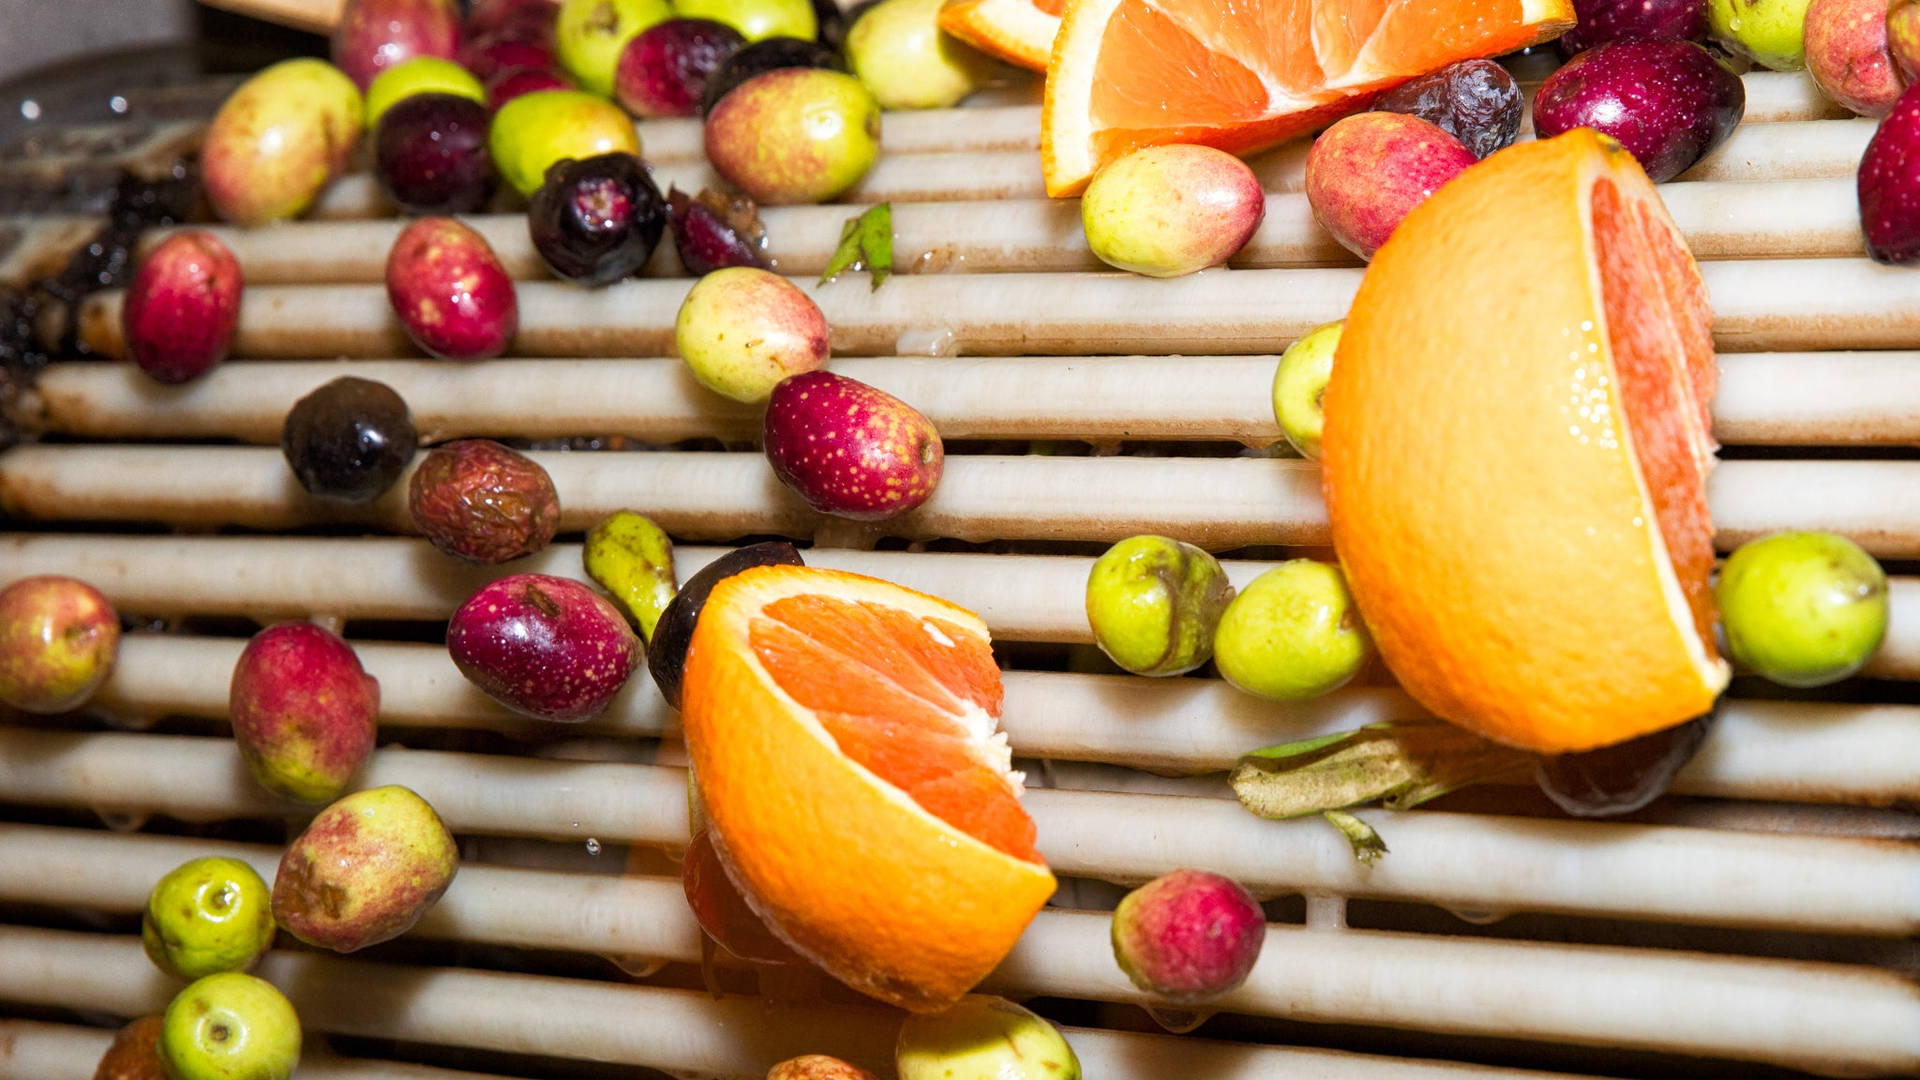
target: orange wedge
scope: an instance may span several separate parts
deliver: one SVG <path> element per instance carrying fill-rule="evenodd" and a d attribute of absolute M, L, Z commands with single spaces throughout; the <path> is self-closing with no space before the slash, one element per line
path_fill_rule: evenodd
<path fill-rule="evenodd" d="M 1047 69 L 1042 135 L 1043 168 L 1050 195 L 1076 195 L 1102 165 L 1135 148 L 1170 143 L 1199 143 L 1242 154 L 1264 149 L 1362 108 L 1381 90 L 1461 60 L 1496 55 L 1555 37 L 1575 24 L 1571 0 L 1069 0 Z"/>
<path fill-rule="evenodd" d="M 1433 712 L 1493 739 L 1547 753 L 1579 751 L 1622 741 L 1703 715 L 1728 681 L 1729 669 L 1715 652 L 1711 592 L 1712 532 L 1703 483 L 1715 449 L 1707 428 L 1715 375 L 1707 296 L 1696 266 L 1652 185 L 1627 151 L 1588 129 L 1515 146 L 1468 168 L 1408 215 L 1371 262 L 1347 319 L 1324 400 L 1323 481 L 1336 550 L 1382 656 L 1404 687 Z"/>
<path fill-rule="evenodd" d="M 947 33 L 983 51 L 1014 64 L 1037 71 L 1046 71 L 1054 39 L 1060 24 L 1066 0 L 948 0 L 941 8 L 939 26 Z"/>
<path fill-rule="evenodd" d="M 1055 881 L 1034 847 L 1034 825 L 1022 806 L 1004 737 L 995 734 L 1002 688 L 986 627 L 976 615 L 947 602 L 871 578 L 816 568 L 768 565 L 728 578 L 713 590 L 696 626 L 685 667 L 682 718 L 686 741 L 721 859 L 750 905 L 783 941 L 856 990 L 911 1010 L 936 1011 L 958 999 L 998 964 L 1054 889 Z"/>

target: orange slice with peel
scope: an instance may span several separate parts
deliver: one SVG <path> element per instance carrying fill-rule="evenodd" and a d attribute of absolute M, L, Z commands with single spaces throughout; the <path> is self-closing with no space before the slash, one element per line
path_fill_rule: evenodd
<path fill-rule="evenodd" d="M 1382 90 L 1457 61 L 1496 55 L 1556 37 L 1575 23 L 1571 0 L 1069 0 L 1047 69 L 1042 134 L 1043 166 L 1048 192 L 1056 196 L 1077 194 L 1101 166 L 1135 148 L 1171 143 L 1199 143 L 1242 154 L 1265 149 L 1364 107 Z"/>
<path fill-rule="evenodd" d="M 1056 884 L 1034 846 L 1034 824 L 1019 802 L 1020 784 L 997 726 L 1002 681 L 979 616 L 942 600 L 871 578 L 818 568 L 767 565 L 724 580 L 710 595 L 692 638 L 685 669 L 682 716 L 685 737 L 719 855 L 750 905 L 782 940 L 851 987 L 914 1011 L 938 1011 L 958 999 L 1003 959 Z"/>
<path fill-rule="evenodd" d="M 1707 711 L 1730 677 L 1713 639 L 1712 532 L 1703 483 L 1715 449 L 1707 428 L 1715 375 L 1707 296 L 1695 263 L 1651 183 L 1626 150 L 1586 128 L 1553 139 L 1515 145 L 1467 169 L 1409 214 L 1371 262 L 1347 319 L 1324 400 L 1323 481 L 1335 544 L 1354 596 L 1388 666 L 1412 695 L 1436 714 L 1502 742 L 1550 754 L 1596 748 L 1680 723 Z"/>
<path fill-rule="evenodd" d="M 939 24 L 943 31 L 983 51 L 1019 66 L 1042 72 L 1046 70 L 1055 36 L 1060 26 L 1065 0 L 947 0 L 940 11 Z"/>

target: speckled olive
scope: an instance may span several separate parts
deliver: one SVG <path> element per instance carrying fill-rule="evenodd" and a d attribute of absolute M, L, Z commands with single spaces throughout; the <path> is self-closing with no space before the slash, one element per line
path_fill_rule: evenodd
<path fill-rule="evenodd" d="M 450 622 L 447 637 L 448 652 L 462 673 L 495 700 L 522 715 L 562 723 L 584 722 L 599 714 L 626 682 L 641 659 L 640 641 L 616 607 L 582 582 L 550 575 L 524 574 L 502 578 L 481 588 L 460 607 Z"/>
<path fill-rule="evenodd" d="M 1310 148 L 1305 168 L 1305 191 L 1315 219 L 1343 246 L 1369 260 L 1411 210 L 1476 160 L 1471 151 L 1436 125 L 1413 115 L 1389 112 L 1366 112 L 1343 118 L 1323 132 Z"/>
<path fill-rule="evenodd" d="M 1727 139 L 1744 114 L 1745 84 L 1697 43 L 1674 40 L 1621 40 L 1598 46 L 1575 57 L 1543 83 L 1534 101 L 1534 122 L 1538 136 L 1546 139 L 1577 127 L 1588 127 L 1616 139 L 1632 154 L 1653 182 L 1664 182 L 1678 176 Z"/>
<path fill-rule="evenodd" d="M 859 381 L 821 369 L 792 376 L 777 384 L 769 398 L 764 425 L 764 451 L 777 477 L 817 511 L 856 520 L 878 521 L 915 509 L 932 495 L 942 474 L 945 448 L 932 421 L 900 399 Z"/>

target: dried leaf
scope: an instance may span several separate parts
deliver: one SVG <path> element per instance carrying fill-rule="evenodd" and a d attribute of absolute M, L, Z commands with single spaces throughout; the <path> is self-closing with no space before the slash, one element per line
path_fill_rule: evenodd
<path fill-rule="evenodd" d="M 837 249 L 819 281 L 822 285 L 847 269 L 867 269 L 871 276 L 873 289 L 877 290 L 893 269 L 893 245 L 890 204 L 882 202 L 845 222 Z"/>

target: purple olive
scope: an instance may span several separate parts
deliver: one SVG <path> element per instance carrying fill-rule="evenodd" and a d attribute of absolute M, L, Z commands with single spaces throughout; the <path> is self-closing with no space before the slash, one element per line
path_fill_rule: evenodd
<path fill-rule="evenodd" d="M 1865 150 L 1857 177 L 1858 202 L 1868 254 L 1877 262 L 1900 265 L 1920 263 L 1920 83 L 1901 95 L 1886 118 L 1881 122 Z"/>
<path fill-rule="evenodd" d="M 751 43 L 733 54 L 708 77 L 701 105 L 701 113 L 709 113 L 725 94 L 753 77 L 770 71 L 793 67 L 824 68 L 845 72 L 847 64 L 836 50 L 818 41 L 783 37 L 774 37 Z"/>
<path fill-rule="evenodd" d="M 721 268 L 743 266 L 770 269 L 766 249 L 766 234 L 753 200 L 746 195 L 730 195 L 706 189 L 691 197 L 673 187 L 668 194 L 669 209 L 668 220 L 676 249 L 684 268 L 691 275 L 702 276 Z"/>
<path fill-rule="evenodd" d="M 766 541 L 727 552 L 690 577 L 667 606 L 656 623 L 647 654 L 648 669 L 667 703 L 674 708 L 679 708 L 685 660 L 693 631 L 709 594 L 720 581 L 753 567 L 767 565 L 803 565 L 802 557 L 794 545 L 785 541 Z"/>
<path fill-rule="evenodd" d="M 1502 65 L 1482 58 L 1452 64 L 1432 74 L 1409 80 L 1380 96 L 1373 105 L 1373 110 L 1408 114 L 1426 120 L 1459 140 L 1478 160 L 1512 143 L 1517 136 L 1524 109 L 1523 95 L 1513 77 Z"/>
<path fill-rule="evenodd" d="M 1573 0 L 1577 25 L 1559 38 L 1556 43 L 1563 56 L 1570 57 L 1598 45 L 1627 38 L 1650 38 L 1702 41 L 1708 33 L 1707 0 Z"/>
<path fill-rule="evenodd" d="M 697 114 L 709 77 L 746 44 L 745 38 L 731 26 L 708 19 L 672 18 L 650 27 L 625 45 L 615 71 L 615 97 L 623 107 L 641 117 L 689 117 Z"/>
<path fill-rule="evenodd" d="M 530 201 L 528 216 L 531 241 L 551 270 L 564 279 L 591 287 L 603 286 L 634 274 L 647 262 L 664 234 L 668 206 L 637 156 L 617 151 L 580 160 L 565 159 L 549 167 L 543 184 Z"/>
<path fill-rule="evenodd" d="M 386 111 L 376 132 L 375 173 L 382 189 L 396 203 L 413 214 L 443 214 L 475 212 L 488 205 L 499 180 L 486 144 L 490 114 L 486 105 L 455 94 L 425 93 L 404 98 Z"/>
<path fill-rule="evenodd" d="M 1617 140 L 1635 157 L 1652 181 L 1665 182 L 1683 173 L 1729 136 L 1745 112 L 1744 84 L 1697 43 L 1675 40 L 1622 40 L 1598 46 L 1576 56 L 1543 83 L 1533 105 L 1536 133 L 1544 139 L 1584 125 Z"/>
<path fill-rule="evenodd" d="M 548 575 L 522 574 L 502 578 L 481 588 L 452 616 L 447 635 L 448 650 L 460 671 L 496 701 L 523 715 L 558 722 L 584 722 L 601 713 L 640 662 L 640 640 L 614 605 L 580 581 Z"/>

